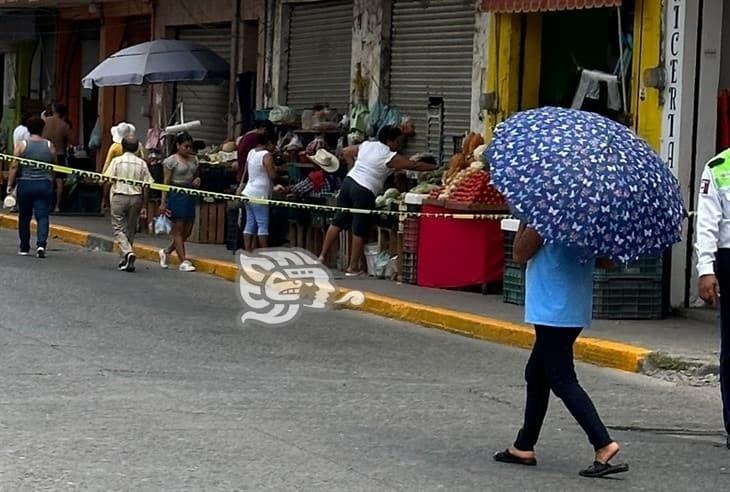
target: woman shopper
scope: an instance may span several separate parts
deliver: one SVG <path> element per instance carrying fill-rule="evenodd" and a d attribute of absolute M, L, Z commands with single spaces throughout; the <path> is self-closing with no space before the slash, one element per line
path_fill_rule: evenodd
<path fill-rule="evenodd" d="M 270 200 L 274 181 L 277 173 L 272 153 L 275 148 L 274 134 L 267 132 L 258 135 L 257 146 L 249 152 L 246 163 L 248 178 L 248 182 L 243 186 L 243 179 L 239 185 L 239 189 L 244 188 L 239 193 L 249 198 Z M 265 204 L 246 202 L 245 206 L 246 214 L 246 222 L 243 235 L 244 239 L 244 249 L 249 252 L 254 251 L 257 240 L 260 248 L 268 248 L 269 226 L 269 207 Z"/>
<path fill-rule="evenodd" d="M 45 258 L 49 231 L 49 219 L 50 209 L 53 198 L 53 189 L 54 171 L 24 165 L 14 162 L 9 172 L 8 185 L 8 193 L 10 193 L 17 181 L 17 199 L 19 215 L 19 222 L 18 227 L 20 243 L 19 254 L 27 257 L 30 251 L 30 228 L 31 218 L 35 215 L 37 226 L 36 254 L 38 258 Z M 44 120 L 38 117 L 28 119 L 27 124 L 30 138 L 16 143 L 14 150 L 14 155 L 26 159 L 54 164 L 56 163 L 56 150 L 50 141 L 42 137 L 45 125 Z"/>
<path fill-rule="evenodd" d="M 494 459 L 499 462 L 532 466 L 536 465 L 535 447 L 547 410 L 551 391 L 560 398 L 587 435 L 595 451 L 594 464 L 580 472 L 581 476 L 595 478 L 628 471 L 628 464 L 613 465 L 609 462 L 619 453 L 620 447 L 609 435 L 590 398 L 579 384 L 575 372 L 573 346 L 582 329 L 589 326 L 592 317 L 593 263 L 582 261 L 578 250 L 555 244 L 545 244 L 541 236 L 533 229 L 522 224 L 516 236 L 513 249 L 514 261 L 527 264 L 526 285 L 525 322 L 535 325 L 536 339 L 525 370 L 526 390 L 527 394 L 523 426 L 513 446 L 495 455 Z"/>
<path fill-rule="evenodd" d="M 396 170 L 429 171 L 435 169 L 436 165 L 410 159 L 398 153 L 402 140 L 402 132 L 398 127 L 384 126 L 378 133 L 378 140 L 365 142 L 359 145 L 344 148 L 343 156 L 348 165 L 353 166 L 342 184 L 337 203 L 337 207 L 374 210 L 376 196 L 381 193 L 386 179 Z M 351 230 L 353 235 L 350 260 L 345 272 L 346 276 L 359 276 L 364 244 L 370 234 L 371 216 L 367 214 L 342 212 L 336 214 L 326 234 L 319 260 L 324 262 L 329 251 L 342 230 Z"/>
<path fill-rule="evenodd" d="M 192 232 L 196 211 L 196 198 L 184 193 L 172 191 L 168 193 L 163 190 L 160 208 L 162 212 L 168 213 L 173 223 L 171 234 L 173 242 L 166 248 L 159 250 L 161 268 L 168 268 L 169 255 L 176 251 L 180 262 L 179 270 L 183 272 L 192 272 L 196 270 L 186 255 L 185 242 Z M 196 188 L 200 186 L 200 179 L 197 175 L 198 169 L 198 161 L 193 152 L 193 139 L 186 131 L 176 134 L 175 141 L 177 151 L 163 162 L 165 184 L 188 188 Z"/>

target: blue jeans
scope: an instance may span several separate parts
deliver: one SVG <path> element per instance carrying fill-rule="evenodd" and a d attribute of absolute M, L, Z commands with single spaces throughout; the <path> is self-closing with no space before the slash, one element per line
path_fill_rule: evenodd
<path fill-rule="evenodd" d="M 248 235 L 269 236 L 269 205 L 246 203 L 246 222 L 244 230 L 244 234 Z"/>
<path fill-rule="evenodd" d="M 34 214 L 37 222 L 37 247 L 46 248 L 49 231 L 49 216 L 53 193 L 53 182 L 49 180 L 27 180 L 19 179 L 17 187 L 17 203 L 19 215 L 19 227 L 20 251 L 26 252 L 30 251 L 30 224 Z"/>

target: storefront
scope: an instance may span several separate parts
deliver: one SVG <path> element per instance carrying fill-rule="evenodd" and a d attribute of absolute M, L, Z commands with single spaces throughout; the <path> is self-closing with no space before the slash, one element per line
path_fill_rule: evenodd
<path fill-rule="evenodd" d="M 389 103 L 398 107 L 402 114 L 407 114 L 413 119 L 416 129 L 416 136 L 408 142 L 407 151 L 412 153 L 428 151 L 447 159 L 454 152 L 465 132 L 470 129 L 472 108 L 472 72 L 475 37 L 475 15 L 474 2 L 461 0 L 448 0 L 424 2 L 420 0 L 393 0 L 392 7 L 390 76 L 389 81 L 390 92 Z"/>
<path fill-rule="evenodd" d="M 673 45 L 678 49 L 680 41 L 666 33 L 677 21 L 670 23 L 669 14 L 678 10 L 660 0 L 575 0 L 570 2 L 554 0 L 483 0 L 482 9 L 492 13 L 487 57 L 488 69 L 483 105 L 486 112 L 485 134 L 488 141 L 495 126 L 517 111 L 548 105 L 579 108 L 597 112 L 631 126 L 659 152 L 679 179 L 686 198 L 690 187 L 689 159 L 683 160 L 678 152 L 672 160 L 669 151 L 679 149 L 678 135 L 685 124 L 669 113 L 688 100 L 667 89 L 664 75 L 674 69 L 676 79 L 680 72 L 690 70 L 693 62 L 685 50 L 685 65 L 668 60 Z M 671 260 L 665 259 L 662 275 L 664 307 L 682 305 L 686 292 L 687 246 L 685 242 L 672 249 Z M 678 124 L 669 134 L 667 121 L 673 120 Z"/>
<path fill-rule="evenodd" d="M 296 110 L 310 109 L 317 104 L 325 104 L 344 115 L 349 111 L 350 99 L 350 78 L 352 55 L 353 5 L 352 0 L 326 0 L 319 2 L 295 3 L 289 4 L 287 18 L 288 38 L 288 45 L 286 65 L 286 104 Z"/>
<path fill-rule="evenodd" d="M 209 146 L 222 144 L 228 136 L 229 93 L 229 81 L 218 84 L 176 84 L 176 100 L 183 105 L 185 122 L 197 120 L 201 122 L 201 126 L 192 132 L 195 138 L 203 141 Z M 231 60 L 231 24 L 227 24 L 185 27 L 177 29 L 177 38 L 204 46 L 215 52 L 230 64 Z"/>

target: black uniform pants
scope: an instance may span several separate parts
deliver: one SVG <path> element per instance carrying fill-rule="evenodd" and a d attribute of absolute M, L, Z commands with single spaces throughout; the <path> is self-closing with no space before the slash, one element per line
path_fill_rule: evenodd
<path fill-rule="evenodd" d="M 720 356 L 720 375 L 721 391 L 723 406 L 723 415 L 726 432 L 730 435 L 730 249 L 719 249 L 716 255 L 715 269 L 721 291 L 720 304 L 721 343 Z"/>

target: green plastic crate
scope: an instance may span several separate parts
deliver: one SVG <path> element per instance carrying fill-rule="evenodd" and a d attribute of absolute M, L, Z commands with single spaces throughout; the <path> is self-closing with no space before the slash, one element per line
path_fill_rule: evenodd
<path fill-rule="evenodd" d="M 594 281 L 593 298 L 593 319 L 620 319 L 629 320 L 652 319 L 662 319 L 662 280 L 649 279 L 635 279 L 616 278 L 602 281 Z"/>
<path fill-rule="evenodd" d="M 614 279 L 644 279 L 661 280 L 663 275 L 663 265 L 662 258 L 658 257 L 647 257 L 625 264 L 617 264 L 610 270 L 596 268 L 594 271 L 594 280 L 599 282 Z"/>
<path fill-rule="evenodd" d="M 525 273 L 526 269 L 524 265 L 519 265 L 506 262 L 503 279 L 503 302 L 518 305 L 524 305 L 525 301 Z"/>

